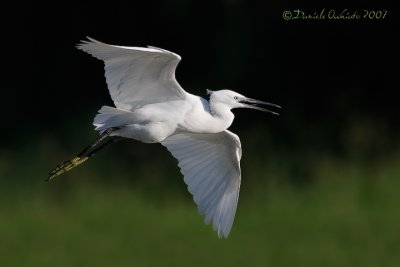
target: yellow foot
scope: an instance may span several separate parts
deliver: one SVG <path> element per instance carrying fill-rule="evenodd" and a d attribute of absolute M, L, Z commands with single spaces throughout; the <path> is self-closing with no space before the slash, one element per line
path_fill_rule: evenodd
<path fill-rule="evenodd" d="M 55 169 L 50 172 L 47 181 L 54 179 L 57 176 L 68 171 L 77 166 L 81 164 L 88 159 L 88 157 L 84 157 L 80 158 L 81 157 L 76 157 L 72 159 L 61 163 L 55 167 Z"/>

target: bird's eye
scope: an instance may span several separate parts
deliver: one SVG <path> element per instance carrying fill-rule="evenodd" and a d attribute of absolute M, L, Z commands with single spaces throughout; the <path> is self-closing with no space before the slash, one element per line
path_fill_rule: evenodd
<path fill-rule="evenodd" d="M 234 99 L 237 100 L 239 99 L 238 96 L 234 96 Z"/>

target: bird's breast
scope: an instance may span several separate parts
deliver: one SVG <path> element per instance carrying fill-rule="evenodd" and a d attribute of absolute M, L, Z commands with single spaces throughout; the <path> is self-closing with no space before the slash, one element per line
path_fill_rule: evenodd
<path fill-rule="evenodd" d="M 197 110 L 189 113 L 185 117 L 183 121 L 179 126 L 182 129 L 189 132 L 202 133 L 216 133 L 221 132 L 227 129 L 231 125 L 231 121 L 222 119 L 214 116 L 210 113 L 206 111 Z"/>

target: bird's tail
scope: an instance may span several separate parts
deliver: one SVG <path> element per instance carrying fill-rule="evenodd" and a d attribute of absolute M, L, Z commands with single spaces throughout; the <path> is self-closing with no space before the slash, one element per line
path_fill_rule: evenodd
<path fill-rule="evenodd" d="M 109 128 L 102 133 L 95 141 L 95 142 L 87 147 L 75 157 L 70 160 L 61 163 L 56 166 L 53 170 L 49 172 L 49 176 L 46 181 L 49 181 L 53 179 L 57 176 L 62 174 L 76 167 L 84 162 L 104 147 L 112 142 L 117 141 L 115 140 L 120 138 L 115 136 L 109 136 L 113 132 L 119 128 Z"/>

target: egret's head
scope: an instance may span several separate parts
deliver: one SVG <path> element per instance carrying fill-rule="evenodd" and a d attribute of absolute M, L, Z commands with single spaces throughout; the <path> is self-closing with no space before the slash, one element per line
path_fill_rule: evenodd
<path fill-rule="evenodd" d="M 264 105 L 271 106 L 277 108 L 282 108 L 278 105 L 274 104 L 249 98 L 242 95 L 233 91 L 224 89 L 226 90 L 212 91 L 207 89 L 207 92 L 210 96 L 210 102 L 218 103 L 222 103 L 233 109 L 234 108 L 249 108 L 271 113 L 275 115 L 280 115 L 276 112 L 257 106 L 260 105 Z"/>

